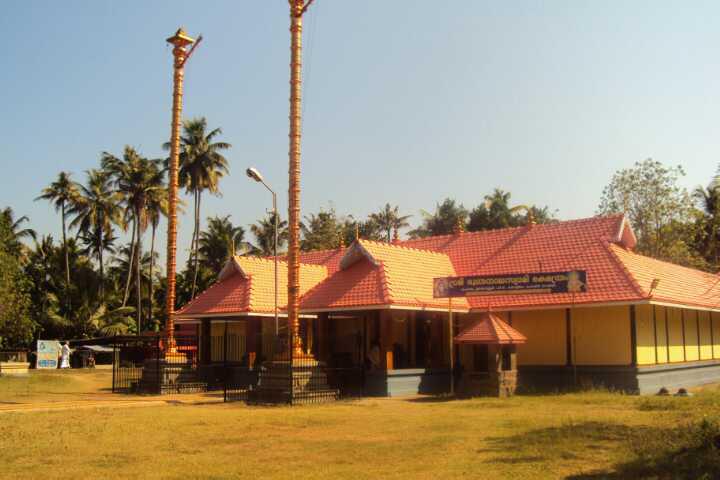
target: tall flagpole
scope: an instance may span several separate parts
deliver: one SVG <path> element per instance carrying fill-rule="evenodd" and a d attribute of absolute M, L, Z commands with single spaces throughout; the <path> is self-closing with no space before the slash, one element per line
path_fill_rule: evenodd
<path fill-rule="evenodd" d="M 305 356 L 299 334 L 299 236 L 300 212 L 300 171 L 301 149 L 301 94 L 302 72 L 302 17 L 314 0 L 289 0 L 291 25 L 290 101 L 289 130 L 289 203 L 288 210 L 289 232 L 288 265 L 288 321 L 292 343 L 292 357 L 297 358 Z"/>
<path fill-rule="evenodd" d="M 169 174 L 168 191 L 168 217 L 167 250 L 166 260 L 167 280 L 166 309 L 168 316 L 165 329 L 168 351 L 175 351 L 174 328 L 175 297 L 176 277 L 176 255 L 178 176 L 180 142 L 179 138 L 182 108 L 184 65 L 203 37 L 199 37 L 197 41 L 189 36 L 180 27 L 173 36 L 165 40 L 174 46 L 173 53 L 174 60 L 173 99 L 171 129 Z M 191 44 L 195 44 L 189 52 L 184 49 Z"/>

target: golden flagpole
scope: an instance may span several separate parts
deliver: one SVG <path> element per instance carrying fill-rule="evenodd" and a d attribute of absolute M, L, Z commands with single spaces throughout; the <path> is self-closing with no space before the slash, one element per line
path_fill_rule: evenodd
<path fill-rule="evenodd" d="M 171 352 L 175 351 L 174 326 L 176 271 L 177 204 L 179 155 L 180 145 L 180 130 L 182 106 L 184 71 L 184 65 L 194 50 L 202 39 L 200 36 L 197 41 L 187 35 L 183 29 L 179 28 L 174 36 L 170 37 L 166 41 L 174 46 L 173 53 L 174 60 L 173 99 L 171 129 L 168 193 L 168 205 L 167 250 L 166 260 L 167 280 L 166 310 L 168 316 L 166 324 L 167 350 Z M 189 52 L 184 49 L 191 44 L 195 44 Z"/>
<path fill-rule="evenodd" d="M 291 25 L 290 24 L 291 40 L 290 88 L 289 143 L 289 203 L 288 210 L 289 232 L 288 263 L 288 321 L 292 343 L 291 349 L 293 358 L 299 358 L 305 356 L 299 334 L 299 231 L 300 217 L 300 171 L 301 149 L 301 95 L 302 73 L 302 17 L 314 0 L 289 0 Z"/>

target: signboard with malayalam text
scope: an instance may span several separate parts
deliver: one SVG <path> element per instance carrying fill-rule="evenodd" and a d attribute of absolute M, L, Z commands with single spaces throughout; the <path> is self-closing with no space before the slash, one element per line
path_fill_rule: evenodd
<path fill-rule="evenodd" d="M 61 350 L 61 346 L 59 341 L 51 340 L 37 340 L 37 354 L 36 369 L 58 369 L 58 360 Z"/>
<path fill-rule="evenodd" d="M 574 271 L 554 272 L 544 272 L 482 276 L 467 276 L 435 278 L 433 282 L 433 297 L 438 298 L 510 294 L 544 294 L 567 293 L 582 293 L 587 291 L 587 271 L 579 270 Z"/>

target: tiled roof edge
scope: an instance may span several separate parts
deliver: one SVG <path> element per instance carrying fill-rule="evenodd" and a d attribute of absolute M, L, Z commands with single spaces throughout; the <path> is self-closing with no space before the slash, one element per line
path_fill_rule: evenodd
<path fill-rule="evenodd" d="M 612 257 L 626 275 L 637 292 L 642 298 L 650 298 L 649 294 L 644 291 L 635 277 L 615 251 L 613 247 L 620 248 L 620 247 L 607 241 L 603 241 L 603 244 Z"/>

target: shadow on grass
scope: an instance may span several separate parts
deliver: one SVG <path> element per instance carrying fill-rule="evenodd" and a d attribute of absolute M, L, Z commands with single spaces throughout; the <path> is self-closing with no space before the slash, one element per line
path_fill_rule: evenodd
<path fill-rule="evenodd" d="M 508 437 L 491 438 L 489 447 L 478 451 L 498 454 L 490 462 L 506 464 L 524 464 L 545 463 L 559 465 L 576 462 L 581 466 L 595 463 L 600 459 L 617 452 L 622 460 L 608 469 L 591 471 L 566 477 L 573 480 L 616 479 L 673 479 L 678 478 L 709 479 L 720 478 L 720 426 L 715 422 L 703 421 L 671 428 L 632 426 L 614 423 L 589 421 L 533 430 Z"/>
<path fill-rule="evenodd" d="M 447 395 L 429 395 L 423 396 L 408 398 L 404 400 L 412 403 L 445 403 L 463 399 L 458 397 Z"/>

